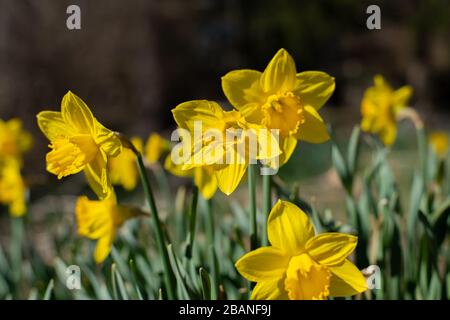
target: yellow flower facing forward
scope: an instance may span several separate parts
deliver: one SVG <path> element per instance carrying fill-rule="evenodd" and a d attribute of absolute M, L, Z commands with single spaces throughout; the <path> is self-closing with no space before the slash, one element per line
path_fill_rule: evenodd
<path fill-rule="evenodd" d="M 436 131 L 436 132 L 431 133 L 429 137 L 429 142 L 433 150 L 439 158 L 443 159 L 447 156 L 449 149 L 449 136 L 447 132 L 440 131 Z"/>
<path fill-rule="evenodd" d="M 189 158 L 185 162 L 182 156 L 178 164 L 183 164 L 182 169 L 187 170 L 197 167 L 209 167 L 214 171 L 219 189 L 228 195 L 235 190 L 245 173 L 250 160 L 257 159 L 262 160 L 280 155 L 278 143 L 268 130 L 261 130 L 258 126 L 249 124 L 242 116 L 240 112 L 235 110 L 226 112 L 216 102 L 204 100 L 196 100 L 179 104 L 172 112 L 175 120 L 179 128 L 184 129 L 190 136 L 182 138 L 182 145 L 188 143 Z M 256 143 L 255 151 L 252 155 L 249 140 L 251 136 Z M 172 150 L 172 156 L 177 157 L 179 151 L 176 145 Z"/>
<path fill-rule="evenodd" d="M 110 177 L 112 184 L 117 185 L 122 185 L 124 189 L 128 190 L 128 191 L 132 190 L 136 187 L 139 176 L 139 173 L 136 161 L 136 155 L 131 149 L 127 148 L 123 148 L 121 153 L 117 157 L 112 158 L 108 161 L 108 165 Z M 131 138 L 131 142 L 137 150 L 137 151 L 141 152 L 143 147 L 142 140 L 138 137 Z"/>
<path fill-rule="evenodd" d="M 0 120 L 0 158 L 11 157 L 15 158 L 21 161 L 21 158 L 24 153 L 29 150 L 32 144 L 32 138 L 30 134 L 23 129 L 21 119 L 14 118 L 7 121 Z"/>
<path fill-rule="evenodd" d="M 61 112 L 47 111 L 42 111 L 37 116 L 38 126 L 51 143 L 49 148 L 53 149 L 46 155 L 47 170 L 53 174 L 57 175 L 59 180 L 63 177 L 77 173 L 84 170 L 89 184 L 96 194 L 101 198 L 105 198 L 111 190 L 111 186 L 107 171 L 107 162 L 109 157 L 115 157 L 121 152 L 122 146 L 120 140 L 114 132 L 104 127 L 93 115 L 91 111 L 85 103 L 77 96 L 70 91 L 62 98 L 61 108 Z"/>
<path fill-rule="evenodd" d="M 298 140 L 314 143 L 322 143 L 330 138 L 325 124 L 318 111 L 325 103 L 334 91 L 335 85 L 334 78 L 323 72 L 315 71 L 308 71 L 297 73 L 295 62 L 286 50 L 280 49 L 276 54 L 262 73 L 254 70 L 235 70 L 222 77 L 222 88 L 230 103 L 244 115 L 248 121 L 264 125 L 270 129 L 279 129 L 280 139 L 280 146 L 283 152 L 280 161 L 280 165 L 287 162 L 295 148 Z"/>
<path fill-rule="evenodd" d="M 26 212 L 26 202 L 25 204 L 26 190 L 27 192 L 26 186 L 21 175 L 19 161 L 13 158 L 8 158 L 0 162 L 0 203 L 8 205 L 11 216 L 16 217 L 23 216 Z"/>
<path fill-rule="evenodd" d="M 246 254 L 236 262 L 236 267 L 240 274 L 249 280 L 257 283 L 252 293 L 252 299 L 280 299 L 284 300 L 291 299 L 325 299 L 329 296 L 340 297 L 351 296 L 365 291 L 367 287 L 364 276 L 347 258 L 356 247 L 357 240 L 355 236 L 337 233 L 326 233 L 315 235 L 313 227 L 307 215 L 293 204 L 279 200 L 270 213 L 268 220 L 268 236 L 271 246 L 259 248 Z"/>
<path fill-rule="evenodd" d="M 160 135 L 156 133 L 152 133 L 149 137 L 146 144 L 145 149 L 145 158 L 149 164 L 153 164 L 157 162 L 161 157 L 162 155 L 170 150 L 170 142 L 167 140 L 161 137 Z"/>
<path fill-rule="evenodd" d="M 212 198 L 215 193 L 217 189 L 217 180 L 212 167 L 210 166 L 196 167 L 191 169 L 185 170 L 182 169 L 183 165 L 177 165 L 172 161 L 170 153 L 166 158 L 164 164 L 165 169 L 175 176 L 182 177 L 191 177 L 194 179 L 194 183 L 198 188 L 204 199 L 208 200 Z"/>
<path fill-rule="evenodd" d="M 100 263 L 104 261 L 109 254 L 118 229 L 129 219 L 143 214 L 144 213 L 135 208 L 118 205 L 113 190 L 105 199 L 97 201 L 90 200 L 85 196 L 79 197 L 77 201 L 75 211 L 77 222 L 79 235 L 92 239 L 97 241 L 94 257 L 96 263 Z"/>
<path fill-rule="evenodd" d="M 362 121 L 361 126 L 362 130 L 371 133 L 378 134 L 383 143 L 387 146 L 391 146 L 395 141 L 397 134 L 397 118 L 399 111 L 405 108 L 411 97 L 413 91 L 410 86 L 404 86 L 397 90 L 393 90 L 381 75 L 376 75 L 374 78 L 374 85 L 365 91 L 361 104 Z"/>

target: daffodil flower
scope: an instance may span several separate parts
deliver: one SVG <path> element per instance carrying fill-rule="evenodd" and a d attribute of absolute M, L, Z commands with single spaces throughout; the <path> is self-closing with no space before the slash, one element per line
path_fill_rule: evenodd
<path fill-rule="evenodd" d="M 96 201 L 90 200 L 85 196 L 79 197 L 77 201 L 75 211 L 78 228 L 78 234 L 97 241 L 96 248 L 94 254 L 94 259 L 96 263 L 100 263 L 104 261 L 110 253 L 114 239 L 118 230 L 127 220 L 145 213 L 136 208 L 118 205 L 114 191 L 111 191 L 106 199 Z"/>
<path fill-rule="evenodd" d="M 131 149 L 127 148 L 122 148 L 122 152 L 118 156 L 111 158 L 108 162 L 109 173 L 112 185 L 121 185 L 124 189 L 129 191 L 135 189 L 139 176 L 135 153 Z M 142 140 L 138 137 L 132 137 L 131 142 L 136 149 L 141 153 L 143 146 Z"/>
<path fill-rule="evenodd" d="M 155 163 L 160 159 L 163 154 L 170 150 L 170 141 L 167 140 L 163 138 L 158 134 L 156 133 L 152 133 L 149 137 L 146 144 L 145 149 L 145 157 L 146 161 L 150 164 L 154 164 Z"/>
<path fill-rule="evenodd" d="M 410 86 L 404 86 L 397 90 L 393 90 L 381 75 L 376 75 L 374 78 L 374 86 L 370 87 L 365 91 L 361 104 L 362 121 L 361 126 L 362 130 L 371 133 L 378 134 L 383 143 L 387 146 L 391 146 L 395 141 L 397 134 L 397 125 L 398 115 L 401 110 L 405 108 L 412 95 L 413 91 Z"/>
<path fill-rule="evenodd" d="M 14 118 L 7 121 L 0 120 L 0 158 L 12 157 L 20 161 L 21 163 L 22 155 L 31 148 L 32 142 L 32 138 L 30 134 L 23 129 L 22 122 L 20 119 Z"/>
<path fill-rule="evenodd" d="M 0 162 L 0 203 L 4 204 L 9 206 L 9 212 L 12 217 L 20 217 L 26 213 L 26 207 L 25 198 L 27 189 L 20 172 L 20 165 L 17 159 L 13 158 L 6 158 Z"/>
<path fill-rule="evenodd" d="M 188 162 L 184 163 L 182 169 L 187 170 L 197 167 L 210 167 L 214 172 L 220 190 L 228 195 L 235 190 L 244 175 L 249 164 L 252 159 L 262 160 L 267 157 L 279 156 L 280 151 L 274 137 L 269 133 L 265 134 L 263 139 L 264 130 L 255 125 L 253 126 L 246 121 L 238 111 L 224 111 L 215 101 L 201 100 L 196 100 L 179 104 L 172 112 L 178 127 L 188 131 L 192 141 L 192 153 Z M 250 154 L 249 137 L 253 132 L 258 145 L 254 155 Z M 200 137 L 196 139 L 197 124 L 201 124 Z M 232 140 L 228 138 L 235 135 Z M 257 134 L 262 132 L 261 137 Z"/>
<path fill-rule="evenodd" d="M 298 140 L 314 143 L 322 143 L 330 138 L 325 124 L 318 111 L 325 103 L 334 91 L 335 85 L 334 78 L 323 72 L 315 71 L 307 71 L 298 73 L 293 59 L 285 49 L 280 49 L 276 54 L 262 73 L 258 71 L 248 69 L 231 71 L 222 78 L 222 87 L 225 94 L 231 104 L 242 113 L 249 122 L 261 124 L 270 129 L 278 129 L 280 136 L 280 147 L 283 152 L 280 159 L 280 165 L 284 164 L 289 159 L 297 144 Z"/>
<path fill-rule="evenodd" d="M 204 199 L 208 200 L 212 198 L 215 193 L 217 189 L 217 181 L 216 177 L 214 173 L 214 169 L 210 166 L 195 167 L 191 169 L 185 170 L 182 169 L 183 165 L 178 165 L 173 162 L 170 153 L 166 158 L 164 163 L 164 167 L 167 171 L 176 176 L 181 177 L 191 177 L 194 179 L 194 183 L 198 188 Z"/>
<path fill-rule="evenodd" d="M 236 267 L 240 274 L 250 281 L 257 283 L 252 293 L 252 299 L 263 299 L 298 300 L 325 299 L 330 296 L 338 297 L 351 296 L 365 291 L 367 287 L 363 274 L 347 258 L 356 247 L 357 240 L 355 236 L 337 233 L 326 233 L 315 235 L 314 229 L 307 215 L 297 207 L 291 203 L 279 200 L 270 213 L 268 220 L 268 236 L 271 246 L 259 248 L 246 254 L 236 262 Z"/>
<path fill-rule="evenodd" d="M 70 91 L 62 98 L 61 108 L 61 112 L 47 111 L 42 111 L 37 116 L 38 126 L 51 143 L 49 146 L 52 150 L 46 155 L 47 169 L 50 173 L 57 175 L 58 179 L 84 170 L 89 184 L 96 194 L 101 198 L 105 198 L 111 191 L 111 184 L 107 172 L 107 162 L 109 157 L 115 157 L 121 152 L 122 146 L 120 140 L 114 132 L 104 127 L 93 115 L 91 111 L 85 103 L 77 96 Z"/>
<path fill-rule="evenodd" d="M 447 156 L 449 149 L 449 145 L 450 141 L 449 136 L 447 132 L 439 131 L 435 131 L 430 134 L 429 138 L 429 142 L 433 150 L 439 158 L 443 159 Z"/>

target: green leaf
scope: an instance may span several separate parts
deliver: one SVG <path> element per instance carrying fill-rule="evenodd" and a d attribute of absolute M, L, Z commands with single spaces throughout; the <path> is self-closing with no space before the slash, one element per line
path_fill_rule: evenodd
<path fill-rule="evenodd" d="M 54 281 L 52 278 L 49 282 L 45 291 L 43 299 L 46 300 L 50 300 L 51 298 L 52 293 L 54 288 Z"/>
<path fill-rule="evenodd" d="M 360 147 L 359 149 L 360 130 L 359 126 L 355 126 L 353 130 L 349 141 L 347 159 L 348 165 L 348 169 L 350 174 L 354 175 L 356 168 L 357 164 L 357 160 L 359 152 Z"/>
<path fill-rule="evenodd" d="M 199 269 L 199 273 L 202 285 L 202 299 L 205 300 L 210 300 L 211 298 L 211 281 L 209 275 L 205 269 L 201 268 Z"/>

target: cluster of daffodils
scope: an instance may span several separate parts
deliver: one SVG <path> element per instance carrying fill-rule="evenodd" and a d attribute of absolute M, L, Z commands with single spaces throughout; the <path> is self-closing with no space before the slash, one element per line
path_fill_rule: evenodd
<path fill-rule="evenodd" d="M 157 244 L 163 257 L 166 286 L 170 289 L 170 273 L 166 245 L 150 186 L 142 166 L 145 162 L 149 167 L 158 165 L 161 158 L 165 169 L 176 176 L 191 178 L 203 198 L 211 199 L 218 189 L 228 196 L 234 192 L 244 178 L 249 166 L 258 163 L 275 171 L 289 160 L 299 141 L 322 143 L 330 139 L 327 127 L 319 112 L 335 90 L 335 79 L 325 72 L 315 71 L 298 72 L 294 60 L 286 50 L 280 49 L 262 72 L 248 69 L 231 71 L 222 78 L 222 89 L 233 109 L 227 111 L 215 101 L 195 100 L 181 103 L 171 111 L 178 128 L 178 143 L 166 140 L 156 133 L 151 134 L 145 144 L 139 136 L 128 139 L 123 135 L 108 129 L 97 120 L 83 100 L 70 91 L 62 98 L 61 111 L 42 111 L 37 116 L 38 126 L 50 142 L 46 158 L 47 170 L 59 178 L 83 172 L 89 185 L 98 198 L 93 200 L 84 195 L 78 198 L 75 209 L 79 235 L 98 241 L 93 257 L 98 264 L 108 257 L 118 230 L 129 219 L 147 214 L 136 207 L 119 204 L 113 186 L 120 186 L 129 191 L 135 189 L 141 176 L 156 225 Z M 316 234 L 307 214 L 289 202 L 278 201 L 271 211 L 267 221 L 267 233 L 270 246 L 255 248 L 236 261 L 236 268 L 243 277 L 256 284 L 250 296 L 254 299 L 322 299 L 351 296 L 364 292 L 367 288 L 363 275 L 349 259 L 357 244 L 357 236 L 337 233 Z M 375 84 L 365 92 L 361 105 L 362 130 L 378 135 L 387 148 L 395 142 L 398 122 L 412 94 L 409 85 L 394 91 L 379 74 L 374 80 Z M 20 174 L 22 153 L 29 149 L 31 138 L 22 130 L 19 120 L 0 121 L 0 202 L 8 204 L 13 215 L 25 213 L 25 186 Z M 437 155 L 444 157 L 448 152 L 448 136 L 438 133 L 429 137 Z"/>
<path fill-rule="evenodd" d="M 8 121 L 4 121 L 0 119 L 0 204 L 8 206 L 10 214 L 14 217 L 19 217 L 25 214 L 27 210 L 26 205 L 27 186 L 22 176 L 21 171 L 23 164 L 23 155 L 31 148 L 32 142 L 32 138 L 30 134 L 23 129 L 21 120 L 13 118 Z"/>

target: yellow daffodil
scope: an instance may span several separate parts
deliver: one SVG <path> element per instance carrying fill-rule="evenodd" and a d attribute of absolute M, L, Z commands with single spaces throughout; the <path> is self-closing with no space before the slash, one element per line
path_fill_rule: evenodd
<path fill-rule="evenodd" d="M 335 85 L 334 78 L 323 72 L 315 71 L 307 71 L 298 73 L 293 59 L 285 49 L 280 49 L 276 54 L 262 73 L 258 71 L 246 69 L 231 71 L 222 78 L 222 87 L 225 94 L 232 105 L 241 112 L 249 122 L 262 124 L 270 129 L 278 129 L 280 137 L 280 147 L 283 152 L 280 159 L 280 165 L 284 164 L 290 157 L 296 146 L 298 140 L 314 143 L 322 143 L 330 138 L 325 124 L 318 111 L 325 103 L 334 91 Z"/>
<path fill-rule="evenodd" d="M 109 254 L 118 229 L 129 219 L 143 214 L 144 213 L 135 208 L 118 205 L 113 190 L 105 199 L 97 201 L 90 200 L 85 196 L 79 197 L 77 201 L 75 211 L 77 222 L 79 235 L 92 239 L 97 241 L 94 257 L 96 263 L 100 263 L 104 261 Z"/>
<path fill-rule="evenodd" d="M 21 216 L 26 213 L 26 209 L 25 198 L 27 189 L 24 182 L 20 172 L 20 165 L 17 159 L 13 158 L 8 158 L 0 162 L 0 203 L 4 204 L 9 206 L 9 211 L 12 217 L 17 217 Z"/>
<path fill-rule="evenodd" d="M 374 85 L 365 91 L 361 104 L 361 108 L 362 120 L 361 127 L 363 131 L 378 134 L 383 143 L 387 146 L 391 146 L 395 141 L 397 134 L 397 118 L 399 111 L 405 108 L 412 95 L 413 91 L 410 86 L 404 86 L 397 90 L 393 90 L 381 75 L 376 75 L 374 78 Z"/>
<path fill-rule="evenodd" d="M 241 113 L 235 110 L 226 112 L 216 102 L 204 100 L 196 100 L 179 104 L 172 112 L 175 120 L 179 128 L 185 129 L 190 134 L 189 143 L 193 139 L 189 162 L 183 164 L 182 170 L 187 170 L 196 167 L 210 167 L 215 174 L 219 189 L 227 195 L 231 194 L 236 188 L 244 175 L 251 159 L 262 159 L 273 155 L 277 156 L 281 153 L 274 139 L 269 133 L 259 130 L 265 134 L 264 139 L 258 138 L 257 144 L 261 146 L 254 149 L 260 152 L 252 156 L 249 151 L 249 136 L 252 132 L 256 132 L 260 129 L 257 125 L 252 126 L 242 117 Z M 235 135 L 234 139 L 227 139 L 231 135 Z M 273 153 L 267 152 L 270 148 Z M 197 138 L 198 134 L 202 135 Z"/>
<path fill-rule="evenodd" d="M 447 132 L 440 131 L 436 131 L 436 132 L 431 133 L 429 137 L 429 142 L 433 150 L 439 158 L 444 158 L 447 156 L 449 149 L 449 136 Z"/>
<path fill-rule="evenodd" d="M 59 179 L 66 176 L 74 174 L 84 170 L 89 184 L 96 194 L 101 198 L 105 198 L 111 190 L 111 186 L 107 171 L 107 162 L 109 157 L 115 157 L 121 152 L 122 146 L 120 140 L 114 132 L 104 127 L 93 115 L 91 111 L 85 103 L 77 96 L 70 91 L 62 98 L 61 108 L 61 112 L 47 111 L 40 112 L 37 116 L 38 125 L 43 133 L 51 142 L 50 147 L 52 150 L 46 155 L 47 169 L 50 173 L 57 175 Z"/>
<path fill-rule="evenodd" d="M 166 157 L 164 165 L 165 169 L 175 176 L 182 177 L 193 177 L 194 183 L 198 188 L 204 199 L 210 199 L 215 193 L 217 189 L 217 180 L 215 176 L 213 168 L 210 166 L 196 167 L 191 169 L 185 170 L 182 169 L 183 165 L 175 165 L 171 159 L 171 155 L 170 154 Z"/>
<path fill-rule="evenodd" d="M 149 137 L 146 144 L 145 149 L 145 158 L 149 164 L 153 164 L 157 162 L 161 157 L 162 155 L 170 150 L 170 142 L 167 140 L 161 137 L 160 135 L 156 133 L 152 133 Z"/>
<path fill-rule="evenodd" d="M 295 205 L 285 201 L 278 201 L 272 210 L 268 219 L 268 236 L 271 246 L 259 248 L 246 254 L 236 262 L 236 267 L 240 274 L 249 280 L 257 283 L 252 293 L 252 299 L 308 299 L 325 299 L 330 296 L 338 297 L 351 296 L 365 291 L 367 287 L 364 276 L 347 258 L 356 247 L 357 240 L 355 236 L 337 233 L 326 233 L 315 235 L 314 229 L 307 215 Z"/>
<path fill-rule="evenodd" d="M 32 139 L 31 135 L 27 132 L 23 130 L 22 123 L 21 119 L 13 118 L 8 121 L 4 121 L 0 118 L 0 158 L 11 157 L 15 158 L 21 162 L 22 154 L 30 149 L 32 143 Z"/>
<path fill-rule="evenodd" d="M 121 153 L 117 157 L 112 158 L 108 161 L 108 165 L 110 177 L 112 184 L 117 185 L 122 185 L 124 189 L 128 190 L 128 191 L 132 190 L 136 187 L 139 176 L 139 173 L 136 161 L 136 155 L 131 149 L 127 148 L 123 148 Z M 137 150 L 137 151 L 141 152 L 143 147 L 142 144 L 142 140 L 138 137 L 131 138 L 131 142 Z"/>

